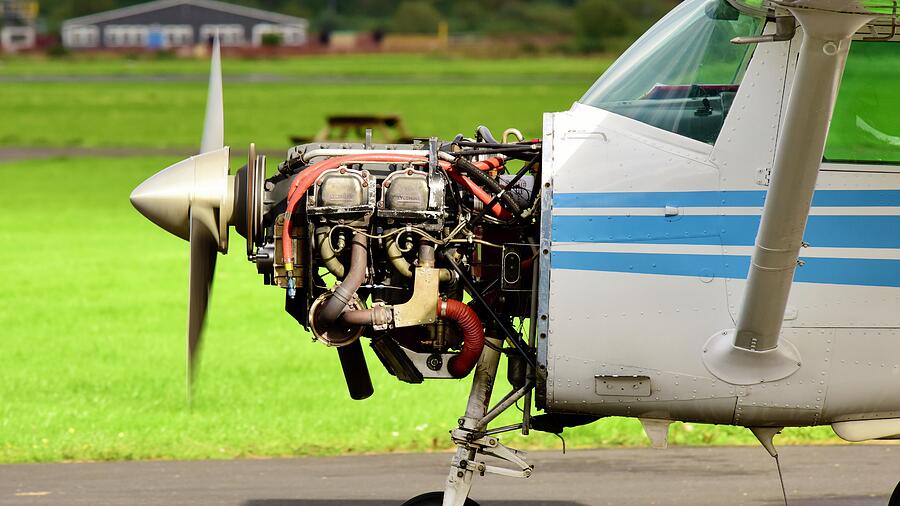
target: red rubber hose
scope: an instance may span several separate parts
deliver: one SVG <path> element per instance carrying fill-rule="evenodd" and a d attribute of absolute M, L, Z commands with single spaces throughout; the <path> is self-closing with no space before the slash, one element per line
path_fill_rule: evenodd
<path fill-rule="evenodd" d="M 438 314 L 455 322 L 463 333 L 463 350 L 448 361 L 448 371 L 454 378 L 461 378 L 466 376 L 473 370 L 479 359 L 484 348 L 485 338 L 482 322 L 469 306 L 457 300 L 449 299 L 445 301 L 438 299 Z"/>
<path fill-rule="evenodd" d="M 473 165 L 484 171 L 496 170 L 500 168 L 505 164 L 505 160 L 500 157 L 491 157 L 481 161 L 473 162 Z"/>
<path fill-rule="evenodd" d="M 449 163 L 444 169 L 453 180 L 462 185 L 485 205 L 491 203 L 494 199 L 484 190 L 468 177 L 457 172 Z M 498 218 L 504 220 L 510 219 L 512 215 L 502 207 L 498 200 L 490 208 L 491 212 Z"/>

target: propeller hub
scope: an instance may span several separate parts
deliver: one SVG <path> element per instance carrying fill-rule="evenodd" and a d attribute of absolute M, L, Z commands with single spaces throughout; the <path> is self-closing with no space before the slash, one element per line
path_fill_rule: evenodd
<path fill-rule="evenodd" d="M 130 200 L 134 207 L 149 220 L 171 233 L 186 240 L 190 239 L 190 211 L 201 207 L 213 212 L 194 213 L 198 216 L 210 216 L 203 220 L 203 225 L 218 245 L 219 250 L 225 252 L 227 248 L 227 227 L 231 220 L 233 212 L 233 177 L 228 176 L 229 148 L 225 147 L 183 160 L 164 169 L 142 183 L 131 193 Z"/>

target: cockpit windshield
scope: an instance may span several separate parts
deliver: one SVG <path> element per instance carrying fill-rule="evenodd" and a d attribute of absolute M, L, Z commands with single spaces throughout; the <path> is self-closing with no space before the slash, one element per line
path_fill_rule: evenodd
<path fill-rule="evenodd" d="M 723 125 L 755 46 L 731 44 L 731 38 L 760 35 L 766 20 L 741 13 L 725 0 L 688 0 L 664 17 L 611 66 L 579 102 L 628 117 L 706 143 L 714 143 Z"/>

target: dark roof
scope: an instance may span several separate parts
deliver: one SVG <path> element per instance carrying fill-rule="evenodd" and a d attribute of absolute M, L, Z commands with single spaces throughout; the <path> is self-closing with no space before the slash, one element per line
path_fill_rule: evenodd
<path fill-rule="evenodd" d="M 302 18 L 267 11 L 214 0 L 156 0 L 144 3 L 103 12 L 66 20 L 64 24 L 81 25 L 89 25 L 111 21 L 122 18 L 182 5 L 199 7 L 280 24 L 297 24 L 306 25 L 307 21 Z"/>

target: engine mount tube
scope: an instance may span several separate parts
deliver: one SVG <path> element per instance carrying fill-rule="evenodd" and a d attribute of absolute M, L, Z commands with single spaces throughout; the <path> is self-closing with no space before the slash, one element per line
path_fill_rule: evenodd
<path fill-rule="evenodd" d="M 476 314 L 468 305 L 453 299 L 438 299 L 438 313 L 441 317 L 454 321 L 463 333 L 463 350 L 449 360 L 447 366 L 448 371 L 454 378 L 461 378 L 467 376 L 477 364 L 485 345 L 485 336 L 482 323 Z"/>
<path fill-rule="evenodd" d="M 353 238 L 351 249 L 351 259 L 349 271 L 344 279 L 335 290 L 333 295 L 327 300 L 319 315 L 318 320 L 323 326 L 327 326 L 335 322 L 347 306 L 356 292 L 365 280 L 368 261 L 368 239 L 364 233 L 356 233 Z"/>

